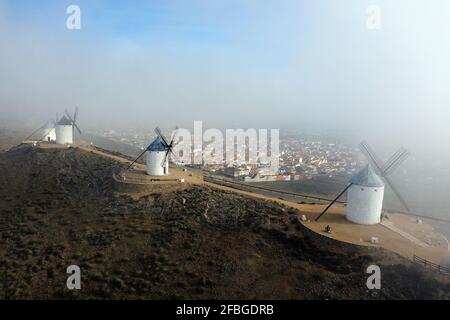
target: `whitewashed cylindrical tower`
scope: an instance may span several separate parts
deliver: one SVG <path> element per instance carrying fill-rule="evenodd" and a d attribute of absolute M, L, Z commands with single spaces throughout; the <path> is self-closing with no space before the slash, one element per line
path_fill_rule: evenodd
<path fill-rule="evenodd" d="M 46 141 L 51 142 L 56 141 L 56 133 L 55 128 L 47 128 L 44 130 L 46 135 L 44 136 L 43 141 Z"/>
<path fill-rule="evenodd" d="M 64 116 L 63 116 L 60 121 L 57 122 L 55 126 L 56 142 L 58 144 L 73 144 L 73 126 L 71 121 Z"/>
<path fill-rule="evenodd" d="M 381 217 L 384 193 L 384 184 L 380 177 L 376 174 L 370 165 L 367 165 L 366 167 L 354 176 L 351 180 L 352 184 L 348 191 L 347 198 L 347 211 L 346 218 L 350 221 L 358 224 L 369 225 L 380 223 Z"/>
<path fill-rule="evenodd" d="M 146 153 L 147 161 L 147 174 L 154 176 L 160 176 L 168 174 L 168 159 L 164 162 L 165 157 L 166 153 L 166 148 L 162 141 L 157 137 L 148 148 Z"/>

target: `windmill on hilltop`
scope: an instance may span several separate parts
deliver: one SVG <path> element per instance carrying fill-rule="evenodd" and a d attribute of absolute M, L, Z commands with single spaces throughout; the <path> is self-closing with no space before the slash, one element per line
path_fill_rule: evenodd
<path fill-rule="evenodd" d="M 33 138 L 37 133 L 40 133 L 39 139 L 36 141 L 43 141 L 52 142 L 56 141 L 56 124 L 59 120 L 59 117 L 57 112 L 55 119 L 51 119 L 47 121 L 41 126 L 35 130 L 24 139 L 24 141 L 28 141 L 28 140 Z"/>
<path fill-rule="evenodd" d="M 396 152 L 383 164 L 375 154 L 367 142 L 364 141 L 360 143 L 359 147 L 370 163 L 352 178 L 349 183 L 315 220 L 318 221 L 328 210 L 344 193 L 348 191 L 347 198 L 347 211 L 346 218 L 350 221 L 360 224 L 376 224 L 380 222 L 384 195 L 384 188 L 386 183 L 388 185 L 408 213 L 409 207 L 396 188 L 393 184 L 389 177 L 409 155 L 408 151 L 402 147 Z"/>
<path fill-rule="evenodd" d="M 42 140 L 44 141 L 51 142 L 55 142 L 56 140 L 56 130 L 55 128 L 57 123 L 59 119 L 58 113 L 57 112 L 55 119 L 53 119 L 47 122 L 45 126 L 44 132 L 45 132 L 43 137 Z"/>
<path fill-rule="evenodd" d="M 162 133 L 159 127 L 155 127 L 155 132 L 157 136 L 153 142 L 128 166 L 127 170 L 129 170 L 138 159 L 140 159 L 146 152 L 147 162 L 147 174 L 153 176 L 163 176 L 168 174 L 169 165 L 169 154 L 174 155 L 173 149 L 176 145 L 175 141 L 177 134 L 178 126 L 172 135 L 172 139 L 169 143 Z"/>
<path fill-rule="evenodd" d="M 55 125 L 56 143 L 59 144 L 73 144 L 73 135 L 74 127 L 81 135 L 81 131 L 76 123 L 77 118 L 78 114 L 78 107 L 76 107 L 74 113 L 73 118 L 66 109 L 65 114 Z"/>

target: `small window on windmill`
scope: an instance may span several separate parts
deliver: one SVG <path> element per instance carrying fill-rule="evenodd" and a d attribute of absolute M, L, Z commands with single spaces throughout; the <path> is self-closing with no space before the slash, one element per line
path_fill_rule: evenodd
<path fill-rule="evenodd" d="M 364 188 L 361 188 L 361 191 L 364 191 Z"/>

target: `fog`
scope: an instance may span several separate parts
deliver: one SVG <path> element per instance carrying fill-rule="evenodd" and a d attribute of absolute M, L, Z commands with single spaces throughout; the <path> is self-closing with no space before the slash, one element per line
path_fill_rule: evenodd
<path fill-rule="evenodd" d="M 275 128 L 290 130 L 323 132 L 355 142 L 367 138 L 382 155 L 403 144 L 413 155 L 409 172 L 418 171 L 448 179 L 450 159 L 450 110 L 450 2 L 446 0 L 380 0 L 375 2 L 381 8 L 381 30 L 368 30 L 366 8 L 374 2 L 361 0 L 257 1 L 138 1 L 131 3 L 115 1 L 75 1 L 81 8 L 81 30 L 67 30 L 66 25 L 66 8 L 74 1 L 0 1 L 0 125 L 32 128 L 66 109 L 80 106 L 79 125 L 86 130 L 141 128 L 191 126 L 194 120 L 202 120 L 206 127 L 230 128 L 234 127 Z M 432 188 L 442 188 L 440 181 Z"/>

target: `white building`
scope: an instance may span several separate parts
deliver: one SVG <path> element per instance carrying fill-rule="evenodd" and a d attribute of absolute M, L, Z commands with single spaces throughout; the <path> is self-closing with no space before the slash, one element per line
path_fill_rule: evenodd
<path fill-rule="evenodd" d="M 169 164 L 168 158 L 165 159 L 167 149 L 165 145 L 158 136 L 150 145 L 147 149 L 146 155 L 147 159 L 147 174 L 154 176 L 160 176 L 168 174 L 168 170 Z"/>
<path fill-rule="evenodd" d="M 56 141 L 56 132 L 55 128 L 46 128 L 44 129 L 45 135 L 42 141 L 52 142 Z"/>
<path fill-rule="evenodd" d="M 64 116 L 56 123 L 55 127 L 56 143 L 59 144 L 73 144 L 73 125 L 71 121 Z"/>
<path fill-rule="evenodd" d="M 376 174 L 371 166 L 367 165 L 364 169 L 357 173 L 351 180 L 352 184 L 348 191 L 347 198 L 347 211 L 346 218 L 350 221 L 359 224 L 369 225 L 380 223 L 381 217 L 384 193 L 384 184 L 380 177 Z"/>

